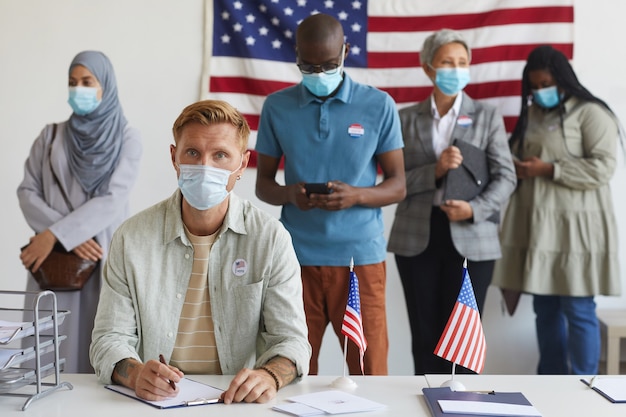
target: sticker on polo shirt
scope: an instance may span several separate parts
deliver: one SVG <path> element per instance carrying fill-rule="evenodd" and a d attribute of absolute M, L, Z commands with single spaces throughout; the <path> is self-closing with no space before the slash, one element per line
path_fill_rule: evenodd
<path fill-rule="evenodd" d="M 353 138 L 358 138 L 364 135 L 364 129 L 362 125 L 356 123 L 349 125 L 348 132 L 349 136 Z"/>
<path fill-rule="evenodd" d="M 461 116 L 459 116 L 457 120 L 457 124 L 462 127 L 469 127 L 473 122 L 471 118 L 467 116 L 463 115 Z"/>
<path fill-rule="evenodd" d="M 247 272 L 248 266 L 247 261 L 243 259 L 238 259 L 233 262 L 232 269 L 233 274 L 237 276 L 242 276 Z"/>

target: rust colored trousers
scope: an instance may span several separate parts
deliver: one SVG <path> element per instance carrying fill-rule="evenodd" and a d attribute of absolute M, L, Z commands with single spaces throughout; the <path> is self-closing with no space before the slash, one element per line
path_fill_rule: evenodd
<path fill-rule="evenodd" d="M 348 297 L 350 273 L 348 267 L 322 266 L 302 266 L 303 297 L 310 342 L 312 349 L 309 374 L 314 375 L 318 374 L 318 358 L 324 334 L 329 323 L 331 323 L 343 352 L 344 340 L 341 329 Z M 388 375 L 388 336 L 386 318 L 386 263 L 382 262 L 377 264 L 355 266 L 354 271 L 358 277 L 361 306 L 361 314 L 367 346 L 364 357 L 364 365 L 363 374 L 368 375 Z M 348 340 L 347 363 L 350 375 L 361 375 L 359 349 L 352 341 Z"/>

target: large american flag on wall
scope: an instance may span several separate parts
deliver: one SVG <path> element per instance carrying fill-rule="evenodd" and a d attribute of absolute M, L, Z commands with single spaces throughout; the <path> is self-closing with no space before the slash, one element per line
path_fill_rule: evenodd
<path fill-rule="evenodd" d="M 507 132 L 512 130 L 520 108 L 520 79 L 527 54 L 538 44 L 551 44 L 571 59 L 573 54 L 574 21 L 573 0 L 284 0 L 205 0 L 205 50 L 201 99 L 221 99 L 230 102 L 244 114 L 255 132 L 264 99 L 268 94 L 302 81 L 295 63 L 295 33 L 298 23 L 311 14 L 321 12 L 334 16 L 343 24 L 346 40 L 351 45 L 350 55 L 344 64 L 352 79 L 375 86 L 389 93 L 400 108 L 425 99 L 432 90 L 432 84 L 420 67 L 419 52 L 425 38 L 442 27 L 461 31 L 472 49 L 471 82 L 464 90 L 473 98 L 495 103 L 504 115 Z M 256 134 L 252 133 L 250 148 L 254 148 Z"/>

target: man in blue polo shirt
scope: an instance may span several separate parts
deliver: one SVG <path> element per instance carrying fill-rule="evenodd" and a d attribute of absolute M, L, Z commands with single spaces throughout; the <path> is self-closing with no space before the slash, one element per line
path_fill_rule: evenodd
<path fill-rule="evenodd" d="M 349 281 L 348 267 L 353 257 L 360 288 L 361 315 L 367 344 L 364 360 L 364 374 L 387 375 L 388 344 L 385 299 L 386 271 L 386 246 L 381 207 L 403 200 L 406 194 L 401 130 L 395 103 L 389 95 L 372 87 L 354 82 L 344 71 L 344 60 L 349 52 L 341 23 L 327 14 L 315 14 L 302 21 L 296 32 L 297 64 L 303 76 L 302 83 L 268 95 L 262 110 L 257 140 L 258 162 L 256 193 L 260 199 L 270 204 L 282 206 L 281 220 L 292 235 L 294 246 L 301 266 L 305 309 L 310 341 L 313 350 L 309 374 L 317 374 L 319 352 L 325 330 L 329 322 L 342 342 L 341 327 L 348 297 Z M 351 374 L 361 374 L 359 350 L 354 344 L 348 343 L 347 363 Z M 276 177 L 281 157 L 284 157 L 285 185 L 278 184 Z M 325 183 L 328 189 L 308 194 L 304 184 Z M 377 184 L 377 165 L 382 171 L 382 180 Z"/>

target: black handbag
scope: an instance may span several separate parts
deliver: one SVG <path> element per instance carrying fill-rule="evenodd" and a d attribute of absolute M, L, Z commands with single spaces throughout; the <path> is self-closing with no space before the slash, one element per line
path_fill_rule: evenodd
<path fill-rule="evenodd" d="M 66 251 L 62 244 L 57 242 L 48 256 L 43 262 L 37 272 L 30 272 L 42 290 L 71 291 L 82 289 L 100 262 L 87 259 L 83 259 L 72 252 Z M 68 206 L 72 212 L 73 208 L 67 195 L 51 166 L 52 175 L 63 196 Z M 57 124 L 53 124 L 52 138 L 50 143 L 49 154 L 51 153 L 52 143 L 56 135 Z M 20 249 L 23 250 L 29 245 L 25 245 Z"/>

